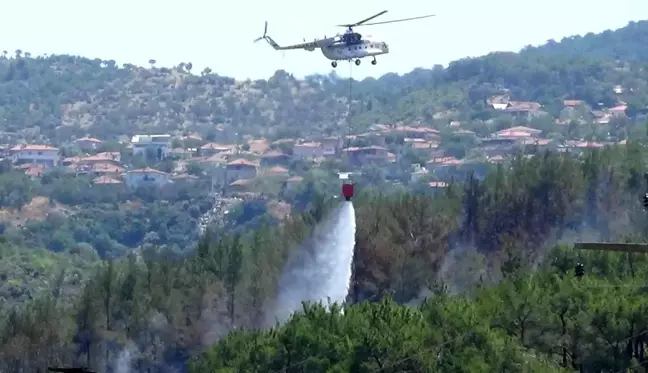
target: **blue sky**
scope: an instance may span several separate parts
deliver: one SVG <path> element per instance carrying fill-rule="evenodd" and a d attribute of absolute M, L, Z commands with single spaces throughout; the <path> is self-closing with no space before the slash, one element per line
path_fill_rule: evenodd
<path fill-rule="evenodd" d="M 517 50 L 528 44 L 541 44 L 549 39 L 622 27 L 632 20 L 648 19 L 648 0 L 502 0 L 498 1 L 468 0 L 431 1 L 413 0 L 389 1 L 385 0 L 359 1 L 328 0 L 319 2 L 298 0 L 257 1 L 243 0 L 222 2 L 211 0 L 156 1 L 150 0 L 112 0 L 108 1 L 84 0 L 20 0 L 3 3 L 0 24 L 0 50 L 14 51 L 19 48 L 32 54 L 67 53 L 146 65 L 149 59 L 155 58 L 160 66 L 170 66 L 182 62 L 192 62 L 197 72 L 207 65 L 219 74 L 238 78 L 267 78 L 280 68 L 301 77 L 313 73 L 327 73 L 331 71 L 330 62 L 318 52 L 295 51 L 277 52 L 265 43 L 253 44 L 252 40 L 262 34 L 264 21 L 269 21 L 269 35 L 281 44 L 297 43 L 309 38 L 333 35 L 344 30 L 334 26 L 341 23 L 351 23 L 383 10 L 390 11 L 375 21 L 435 13 L 438 17 L 395 24 L 365 27 L 356 29 L 388 42 L 391 54 L 379 57 L 376 67 L 367 62 L 353 69 L 353 77 L 379 76 L 388 72 L 406 73 L 417 67 L 430 67 L 468 56 L 477 56 L 493 51 Z M 340 76 L 349 76 L 349 67 L 343 62 L 337 69 Z"/>

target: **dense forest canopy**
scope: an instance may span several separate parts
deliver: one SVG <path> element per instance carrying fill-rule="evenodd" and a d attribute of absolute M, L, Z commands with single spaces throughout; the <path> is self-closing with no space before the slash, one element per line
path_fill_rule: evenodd
<path fill-rule="evenodd" d="M 101 368 L 116 363 L 127 351 L 135 370 L 169 371 L 170 367 L 182 367 L 194 356 L 193 371 L 368 371 L 380 369 L 445 372 L 524 371 L 560 372 L 562 368 L 588 372 L 615 371 L 644 363 L 643 273 L 648 269 L 644 255 L 577 253 L 568 246 L 555 247 L 555 243 L 579 240 L 640 240 L 645 237 L 646 217 L 640 202 L 646 153 L 642 144 L 630 143 L 626 146 L 592 151 L 582 158 L 553 154 L 514 161 L 511 169 L 496 168 L 486 179 L 455 183 L 441 194 L 379 194 L 363 188 L 355 202 L 357 223 L 353 284 L 343 316 L 315 307 L 274 330 L 252 332 L 263 325 L 286 260 L 329 210 L 329 204 L 314 201 L 306 211 L 277 226 L 271 226 L 239 235 L 215 233 L 204 237 L 192 255 L 181 257 L 168 251 L 147 250 L 140 255 L 97 265 L 74 300 L 62 302 L 57 290 L 17 308 L 7 308 L 0 351 L 5 370 L 32 370 L 53 363 L 71 362 Z M 572 270 L 577 261 L 584 262 L 586 275 L 579 281 Z M 69 289 L 68 269 L 51 276 Z"/>
<path fill-rule="evenodd" d="M 265 328 L 286 262 L 340 201 L 328 197 L 328 189 L 311 179 L 297 192 L 300 208 L 280 222 L 257 219 L 250 225 L 237 224 L 199 234 L 198 219 L 212 207 L 203 184 L 136 196 L 89 187 L 88 179 L 71 179 L 52 173 L 38 183 L 11 170 L 0 174 L 0 202 L 19 211 L 38 195 L 52 211 L 43 221 L 2 225 L 0 248 L 0 372 L 34 372 L 52 365 L 84 365 L 101 372 L 469 372 L 645 372 L 648 326 L 645 281 L 648 270 L 647 255 L 574 251 L 574 241 L 639 241 L 647 239 L 648 218 L 641 204 L 648 151 L 644 139 L 630 139 L 627 143 L 586 151 L 579 156 L 548 151 L 531 157 L 521 155 L 504 164 L 493 165 L 485 177 L 458 178 L 444 188 L 415 191 L 381 189 L 368 182 L 357 187 L 355 251 L 351 288 L 344 308 L 309 305 L 283 325 Z M 266 81 L 238 82 L 206 70 L 197 76 L 188 62 L 171 69 L 154 67 L 147 69 L 72 56 L 31 56 L 22 50 L 0 58 L 0 126 L 6 137 L 18 131 L 55 143 L 90 134 L 108 139 L 141 131 L 200 132 L 213 139 L 237 139 L 243 131 L 279 137 L 311 132 L 331 132 L 340 125 L 347 108 L 347 83 L 333 76 L 312 76 L 301 82 L 282 70 Z M 573 38 L 516 53 L 501 53 L 453 62 L 448 68 L 418 69 L 402 77 L 392 74 L 356 83 L 353 121 L 358 126 L 382 122 L 429 120 L 433 126 L 436 112 L 460 108 L 463 117 L 489 119 L 484 99 L 505 92 L 519 100 L 533 100 L 548 105 L 557 100 L 580 99 L 596 106 L 617 104 L 610 88 L 620 84 L 629 88 L 620 97 L 637 108 L 648 105 L 643 43 L 648 23 L 638 21 L 618 31 Z M 582 277 L 573 270 L 577 263 L 585 265 Z M 238 211 L 236 222 L 244 222 L 245 211 Z M 247 208 L 261 210 L 262 201 Z"/>

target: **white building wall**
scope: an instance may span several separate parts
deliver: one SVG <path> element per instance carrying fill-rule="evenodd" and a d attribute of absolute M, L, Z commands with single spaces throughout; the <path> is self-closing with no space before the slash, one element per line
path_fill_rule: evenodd
<path fill-rule="evenodd" d="M 154 186 L 161 186 L 169 182 L 170 178 L 170 175 L 165 173 L 147 173 L 132 171 L 127 173 L 125 177 L 125 181 L 126 185 L 130 188 L 135 188 L 149 185 Z"/>
<path fill-rule="evenodd" d="M 12 157 L 14 163 L 18 162 L 25 163 L 33 163 L 44 164 L 53 167 L 59 166 L 60 158 L 58 150 L 39 150 L 23 149 L 25 150 L 20 150 L 14 153 Z"/>

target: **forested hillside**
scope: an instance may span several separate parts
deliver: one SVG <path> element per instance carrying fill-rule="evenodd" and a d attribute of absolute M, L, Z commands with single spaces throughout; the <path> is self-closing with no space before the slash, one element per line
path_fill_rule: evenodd
<path fill-rule="evenodd" d="M 591 152 L 583 159 L 557 155 L 515 160 L 512 169 L 497 168 L 483 181 L 460 182 L 437 195 L 392 194 L 383 196 L 362 188 L 357 201 L 357 226 L 355 270 L 349 302 L 372 301 L 373 305 L 359 303 L 338 316 L 315 308 L 274 331 L 229 336 L 196 361 L 193 372 L 218 371 L 310 371 L 323 372 L 334 366 L 341 371 L 374 371 L 382 366 L 393 372 L 433 365 L 435 372 L 533 371 L 559 372 L 561 367 L 589 372 L 612 371 L 644 363 L 645 301 L 641 279 L 648 268 L 643 255 L 634 255 L 630 261 L 622 254 L 579 254 L 566 245 L 549 251 L 557 242 L 569 242 L 579 238 L 594 240 L 643 239 L 647 219 L 639 201 L 645 187 L 642 180 L 646 151 L 641 145 L 631 143 L 624 147 Z M 238 236 L 216 233 L 203 239 L 193 256 L 182 258 L 150 248 L 142 256 L 104 263 L 75 301 L 62 302 L 53 289 L 53 294 L 8 312 L 2 332 L 1 363 L 9 371 L 28 371 L 54 363 L 83 364 L 100 369 L 129 352 L 137 371 L 168 371 L 183 364 L 234 329 L 245 330 L 261 326 L 277 288 L 277 281 L 285 260 L 324 215 L 331 204 L 314 200 L 307 212 L 277 225 Z M 414 306 L 431 297 L 419 310 L 409 310 L 388 301 L 378 302 L 387 295 L 399 303 Z M 577 261 L 585 262 L 586 276 L 578 282 L 572 269 Z"/>
<path fill-rule="evenodd" d="M 339 201 L 330 197 L 328 186 L 338 180 L 307 178 L 292 194 L 296 207 L 282 219 L 267 219 L 263 197 L 245 206 L 254 213 L 233 209 L 230 224 L 200 235 L 200 218 L 213 207 L 206 178 L 153 191 L 102 188 L 83 175 L 72 178 L 56 171 L 37 177 L 2 169 L 0 195 L 2 214 L 14 214 L 0 226 L 0 372 L 41 372 L 51 365 L 84 365 L 99 372 L 374 372 L 577 372 L 590 373 L 645 372 L 648 325 L 645 277 L 648 273 L 647 255 L 575 252 L 571 245 L 575 241 L 640 241 L 648 238 L 648 216 L 642 206 L 648 142 L 633 138 L 612 146 L 584 150 L 581 155 L 548 151 L 516 156 L 506 163 L 489 164 L 487 177 L 458 177 L 439 188 L 412 189 L 369 180 L 356 186 L 356 233 L 352 285 L 343 314 L 312 305 L 283 325 L 264 329 L 286 261 Z M 103 146 L 121 149 L 120 136 L 141 133 L 199 134 L 209 141 L 238 142 L 245 135 L 261 135 L 272 140 L 315 133 L 334 134 L 346 121 L 349 82 L 334 76 L 311 76 L 301 82 L 282 70 L 267 80 L 241 82 L 214 74 L 209 68 L 197 75 L 188 61 L 173 68 L 118 66 L 114 62 L 70 56 L 32 56 L 25 50 L 0 57 L 0 137 L 30 142 L 59 144 L 87 135 L 116 140 Z M 571 39 L 516 53 L 501 53 L 453 62 L 448 68 L 418 69 L 402 77 L 392 74 L 355 83 L 352 109 L 354 132 L 376 123 L 418 122 L 429 127 L 447 126 L 451 120 L 470 121 L 477 127 L 495 115 L 485 101 L 496 94 L 542 103 L 549 112 L 565 99 L 582 100 L 592 107 L 611 107 L 623 100 L 635 113 L 648 104 L 646 61 L 641 47 L 648 23 L 640 22 L 614 32 Z M 575 277 L 574 265 L 584 263 L 585 276 Z M 39 219 L 27 219 L 36 208 L 42 209 Z M 158 168 L 173 170 L 173 161 Z M 297 168 L 310 169 L 300 160 Z"/>
<path fill-rule="evenodd" d="M 191 63 L 181 63 L 173 68 L 156 68 L 154 59 L 149 69 L 126 64 L 122 67 L 114 62 L 62 55 L 33 57 L 26 51 L 15 51 L 0 58 L 0 129 L 11 132 L 37 127 L 45 138 L 57 142 L 89 134 L 103 139 L 140 132 L 196 131 L 210 138 L 237 140 L 242 132 L 279 137 L 304 136 L 313 132 L 338 133 L 345 118 L 349 91 L 348 82 L 333 75 L 308 77 L 301 82 L 282 70 L 267 80 L 240 81 L 220 76 L 208 69 L 201 72 L 193 71 Z M 403 76 L 388 74 L 378 79 L 367 79 L 354 85 L 354 120 L 356 131 L 376 122 L 419 121 L 429 124 L 448 122 L 443 112 L 456 108 L 463 119 L 478 118 L 485 121 L 489 116 L 484 100 L 493 95 L 507 92 L 517 101 L 535 101 L 548 105 L 566 99 L 584 100 L 592 106 L 614 106 L 619 99 L 642 109 L 648 104 L 643 48 L 648 22 L 638 22 L 616 31 L 566 39 L 563 43 L 551 44 L 518 53 L 493 53 L 486 56 L 455 61 L 448 68 L 418 69 Z M 628 89 L 618 98 L 611 89 L 616 85 L 623 85 Z"/>
<path fill-rule="evenodd" d="M 570 55 L 575 56 L 586 55 L 628 62 L 640 62 L 644 63 L 648 61 L 648 53 L 643 46 L 642 40 L 648 39 L 648 21 L 631 22 L 624 28 L 617 30 L 608 30 L 599 34 L 591 33 L 581 36 L 573 36 L 564 38 L 559 41 L 551 41 L 544 45 L 539 47 L 526 48 L 524 53 L 549 53 L 557 55 Z"/>

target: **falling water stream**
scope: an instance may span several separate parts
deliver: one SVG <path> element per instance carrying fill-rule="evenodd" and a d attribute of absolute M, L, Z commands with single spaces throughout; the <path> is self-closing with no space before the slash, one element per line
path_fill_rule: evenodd
<path fill-rule="evenodd" d="M 274 311 L 267 321 L 270 325 L 286 321 L 291 314 L 302 309 L 302 302 L 320 302 L 324 304 L 335 303 L 341 304 L 345 302 L 349 290 L 352 273 L 352 264 L 354 252 L 356 227 L 355 212 L 352 202 L 346 201 L 334 210 L 330 217 L 315 228 L 313 235 L 302 244 L 291 259 L 280 281 L 279 291 L 275 304 Z"/>

